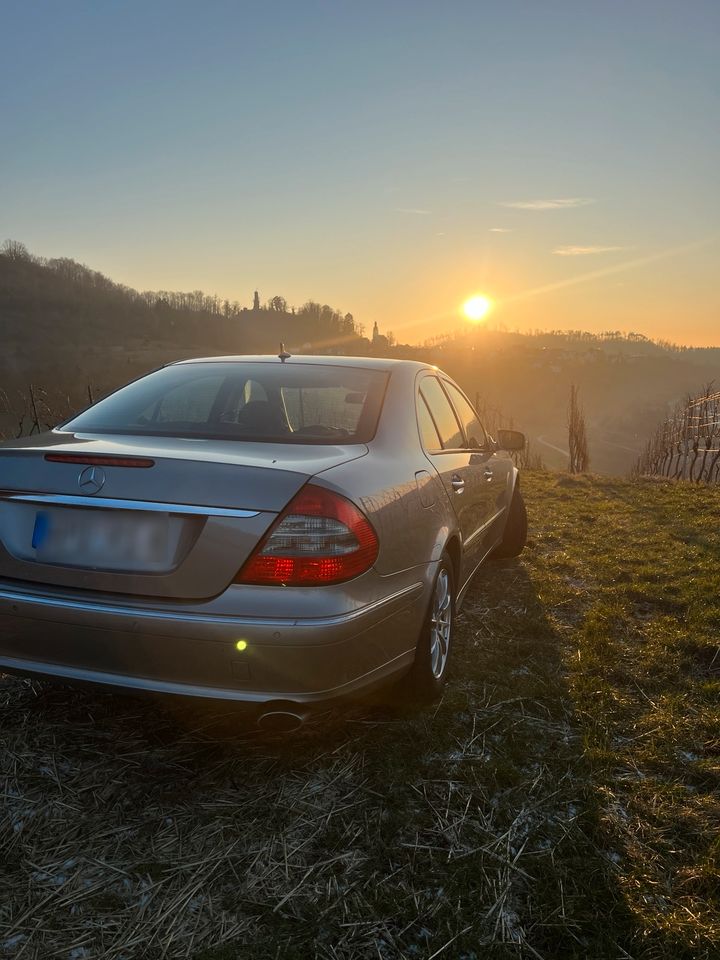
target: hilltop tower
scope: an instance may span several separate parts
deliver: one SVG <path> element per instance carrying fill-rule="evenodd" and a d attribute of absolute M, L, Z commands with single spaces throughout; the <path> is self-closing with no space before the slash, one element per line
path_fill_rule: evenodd
<path fill-rule="evenodd" d="M 260 305 L 259 294 L 257 290 L 254 293 L 253 307 L 253 311 L 258 312 L 260 309 Z"/>
<path fill-rule="evenodd" d="M 375 321 L 373 325 L 372 339 L 371 344 L 374 355 L 381 356 L 386 352 L 390 344 L 387 336 L 379 333 L 378 325 Z"/>

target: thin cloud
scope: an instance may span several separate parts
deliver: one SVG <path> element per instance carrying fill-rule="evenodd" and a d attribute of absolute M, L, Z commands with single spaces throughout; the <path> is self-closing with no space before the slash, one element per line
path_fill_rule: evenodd
<path fill-rule="evenodd" d="M 601 254 L 625 250 L 628 247 L 618 246 L 602 246 L 598 245 L 592 246 L 571 246 L 557 247 L 552 253 L 561 256 L 583 256 Z"/>
<path fill-rule="evenodd" d="M 497 227 L 489 228 L 489 232 L 504 234 L 508 233 L 513 232 L 511 228 Z"/>
<path fill-rule="evenodd" d="M 516 209 L 536 211 L 540 211 L 575 208 L 590 205 L 597 202 L 594 198 L 573 198 L 540 199 L 527 201 L 516 201 L 504 202 L 499 205 Z"/>
<path fill-rule="evenodd" d="M 656 262 L 675 257 L 717 242 L 720 235 L 712 235 L 705 238 L 649 255 L 591 271 L 575 277 L 528 289 L 496 302 L 497 307 L 521 300 L 603 278 L 611 275 L 636 269 Z"/>
<path fill-rule="evenodd" d="M 429 215 L 431 211 L 426 209 L 414 208 L 395 208 L 395 211 L 406 214 L 417 215 Z"/>

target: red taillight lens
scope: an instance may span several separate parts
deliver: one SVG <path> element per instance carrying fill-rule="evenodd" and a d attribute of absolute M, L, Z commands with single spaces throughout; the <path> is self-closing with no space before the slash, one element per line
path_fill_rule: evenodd
<path fill-rule="evenodd" d="M 247 584 L 314 586 L 341 582 L 355 577 L 369 569 L 377 557 L 378 541 L 373 527 L 361 511 L 347 499 L 324 488 L 308 484 L 301 490 L 284 510 L 235 578 L 235 582 Z"/>

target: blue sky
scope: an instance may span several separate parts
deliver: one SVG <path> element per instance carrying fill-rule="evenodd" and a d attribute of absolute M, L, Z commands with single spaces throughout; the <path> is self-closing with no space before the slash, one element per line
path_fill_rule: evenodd
<path fill-rule="evenodd" d="M 686 342 L 720 342 L 717 273 L 720 151 L 720 4 L 702 2 L 395 2 L 23 3 L 0 1 L 0 236 L 22 240 L 37 254 L 73 257 L 139 288 L 202 289 L 248 303 L 256 286 L 264 299 L 280 292 L 293 304 L 317 298 L 411 340 L 453 328 L 459 321 L 458 305 L 473 292 L 486 293 L 498 302 L 493 317 L 511 327 L 629 329 Z"/>

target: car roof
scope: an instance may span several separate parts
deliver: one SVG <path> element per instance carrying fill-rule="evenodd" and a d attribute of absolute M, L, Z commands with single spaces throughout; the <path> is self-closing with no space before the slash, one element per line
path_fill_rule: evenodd
<path fill-rule="evenodd" d="M 399 359 L 349 356 L 306 355 L 291 355 L 285 362 L 289 365 L 316 364 L 331 366 L 349 366 L 388 371 L 400 367 L 418 369 L 438 369 L 429 364 L 418 361 Z M 232 356 L 219 356 L 192 358 L 176 361 L 172 365 L 223 362 L 244 362 L 281 364 L 281 361 L 278 355 L 236 355 Z"/>

